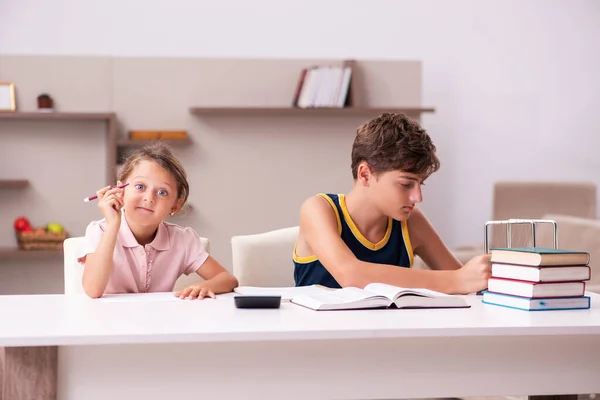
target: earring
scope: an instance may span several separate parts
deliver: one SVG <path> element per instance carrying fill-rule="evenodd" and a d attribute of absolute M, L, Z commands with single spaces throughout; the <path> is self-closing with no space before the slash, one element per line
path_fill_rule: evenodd
<path fill-rule="evenodd" d="M 176 213 L 173 211 L 169 214 L 172 216 Z"/>

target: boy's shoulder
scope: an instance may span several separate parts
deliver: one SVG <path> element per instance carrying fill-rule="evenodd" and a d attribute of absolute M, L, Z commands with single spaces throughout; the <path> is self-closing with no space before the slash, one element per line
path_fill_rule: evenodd
<path fill-rule="evenodd" d="M 324 207 L 336 209 L 336 205 L 340 203 L 340 199 L 345 195 L 342 194 L 320 192 L 322 193 L 317 193 L 307 198 L 303 203 L 302 208 L 307 209 L 314 211 L 314 209 L 321 209 Z"/>

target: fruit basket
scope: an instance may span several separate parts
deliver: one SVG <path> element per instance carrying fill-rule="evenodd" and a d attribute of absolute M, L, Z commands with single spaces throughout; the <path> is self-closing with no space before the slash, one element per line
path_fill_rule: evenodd
<path fill-rule="evenodd" d="M 23 250 L 61 250 L 63 247 L 63 242 L 68 236 L 67 231 L 57 232 L 50 232 L 45 230 L 41 231 L 36 230 L 34 231 L 16 232 L 18 247 Z"/>
<path fill-rule="evenodd" d="M 33 228 L 27 219 L 22 216 L 15 221 L 15 233 L 18 245 L 21 250 L 62 250 L 64 240 L 69 237 L 68 233 L 58 224 L 49 224 L 45 227 Z"/>

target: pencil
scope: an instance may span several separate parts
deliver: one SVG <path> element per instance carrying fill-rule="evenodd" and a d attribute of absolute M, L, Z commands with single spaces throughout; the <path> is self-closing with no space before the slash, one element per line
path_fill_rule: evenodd
<path fill-rule="evenodd" d="M 97 195 L 94 195 L 86 198 L 84 198 L 84 202 L 88 202 L 97 199 Z M 113 188 L 117 187 L 119 188 L 123 188 L 129 185 L 129 183 L 127 183 L 117 186 L 110 187 Z"/>

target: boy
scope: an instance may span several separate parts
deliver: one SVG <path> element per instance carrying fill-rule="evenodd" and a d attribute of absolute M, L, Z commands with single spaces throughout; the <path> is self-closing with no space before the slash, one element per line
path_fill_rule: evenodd
<path fill-rule="evenodd" d="M 421 187 L 425 179 L 440 168 L 435 147 L 426 131 L 416 122 L 402 114 L 384 113 L 359 127 L 352 149 L 352 171 L 355 185 L 348 195 L 319 194 L 306 200 L 300 209 L 300 228 L 293 255 L 295 267 L 294 277 L 297 286 L 317 284 L 335 288 L 353 286 L 362 288 L 371 282 L 381 282 L 403 287 L 425 288 L 450 294 L 466 294 L 485 289 L 490 273 L 489 255 L 477 256 L 462 266 L 445 245 L 422 212 L 416 206 L 422 199 Z M 416 254 L 433 270 L 420 270 L 410 269 Z"/>

